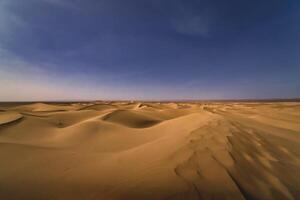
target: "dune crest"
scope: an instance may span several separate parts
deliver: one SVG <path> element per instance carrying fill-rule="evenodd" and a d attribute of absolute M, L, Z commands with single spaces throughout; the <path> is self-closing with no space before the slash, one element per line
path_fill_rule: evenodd
<path fill-rule="evenodd" d="M 12 112 L 14 113 L 3 113 L 1 114 L 0 112 L 0 125 L 8 124 L 14 122 L 15 122 L 23 118 L 23 115 L 19 114 L 20 113 L 16 113 Z"/>
<path fill-rule="evenodd" d="M 137 111 L 120 110 L 118 110 L 108 114 L 102 118 L 102 119 L 106 121 L 113 122 L 129 127 L 136 128 L 144 128 L 152 126 L 160 122 L 160 120 L 155 118 L 155 117 L 144 115 L 146 114 L 135 112 Z"/>

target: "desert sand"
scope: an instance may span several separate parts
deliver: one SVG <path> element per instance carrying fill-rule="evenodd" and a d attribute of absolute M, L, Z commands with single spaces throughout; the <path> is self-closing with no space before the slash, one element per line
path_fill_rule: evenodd
<path fill-rule="evenodd" d="M 98 200 L 193 199 L 300 199 L 300 103 L 294 102 L 178 102 L 174 103 L 164 102 L 86 102 L 82 103 L 0 103 L 0 200 L 42 200 L 46 199 L 61 200 L 94 199 Z"/>

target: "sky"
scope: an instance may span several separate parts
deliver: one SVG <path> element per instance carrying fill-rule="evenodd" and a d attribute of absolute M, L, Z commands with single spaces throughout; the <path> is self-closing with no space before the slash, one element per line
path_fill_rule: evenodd
<path fill-rule="evenodd" d="M 294 0 L 94 0 L 0 0 L 0 101 L 44 101 L 67 100 L 136 100 L 231 99 L 300 98 L 300 0 Z"/>

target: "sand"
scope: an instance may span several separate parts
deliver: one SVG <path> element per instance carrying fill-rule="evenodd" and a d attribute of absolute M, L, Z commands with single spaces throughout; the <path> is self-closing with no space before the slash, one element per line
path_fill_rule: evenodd
<path fill-rule="evenodd" d="M 0 104 L 0 199 L 11 200 L 42 200 L 47 199 L 60 200 L 95 199 L 99 200 L 192 199 L 300 199 L 300 103 L 265 102 L 252 102 L 160 103 L 138 102 L 91 102 L 89 103 L 64 103 Z"/>

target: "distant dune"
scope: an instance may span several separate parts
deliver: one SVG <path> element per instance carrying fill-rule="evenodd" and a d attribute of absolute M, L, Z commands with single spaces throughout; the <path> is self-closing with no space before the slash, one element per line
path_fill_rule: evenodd
<path fill-rule="evenodd" d="M 64 200 L 83 200 L 88 199 L 105 200 L 208 199 L 300 199 L 300 102 L 209 102 L 195 103 L 191 102 L 161 103 L 139 102 L 92 102 L 88 103 L 60 103 L 0 104 L 0 200 L 39 200 L 43 199 Z"/>

